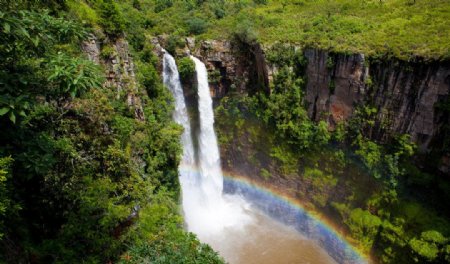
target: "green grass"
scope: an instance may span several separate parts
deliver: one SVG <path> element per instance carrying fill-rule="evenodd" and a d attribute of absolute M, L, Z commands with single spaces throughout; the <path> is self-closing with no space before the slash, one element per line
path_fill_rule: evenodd
<path fill-rule="evenodd" d="M 401 58 L 407 58 L 415 56 L 438 59 L 450 57 L 450 0 L 417 0 L 414 5 L 411 0 L 390 0 L 380 4 L 379 0 L 296 0 L 287 5 L 283 8 L 282 1 L 271 1 L 269 5 L 246 9 L 240 12 L 248 12 L 248 17 L 253 20 L 261 42 L 265 44 L 270 44 L 276 42 L 286 42 L 343 52 L 362 52 L 368 55 L 372 55 L 380 53 L 389 53 Z M 224 28 L 235 17 L 229 17 L 217 23 L 210 33 L 212 37 L 217 38 L 221 36 Z"/>
<path fill-rule="evenodd" d="M 187 35 L 188 29 L 187 21 L 194 17 L 206 21 L 206 33 L 197 36 L 201 39 L 222 39 L 230 36 L 239 25 L 250 22 L 258 36 L 258 40 L 266 46 L 276 42 L 291 43 L 304 47 L 313 47 L 348 53 L 360 52 L 370 55 L 389 54 L 402 59 L 409 59 L 416 56 L 432 59 L 450 59 L 450 0 L 415 0 L 383 0 L 381 4 L 379 0 L 270 0 L 267 5 L 257 5 L 251 0 L 230 1 L 220 4 L 225 13 L 224 18 L 218 18 L 215 12 L 220 1 L 214 0 L 206 1 L 202 4 L 189 9 L 185 1 L 174 1 L 174 5 L 156 14 L 155 10 L 155 0 L 141 0 L 141 9 L 140 14 L 147 19 L 151 19 L 154 24 L 147 32 L 154 35 L 166 33 L 173 34 Z M 119 4 L 123 7 L 131 5 L 131 1 L 123 1 Z"/>

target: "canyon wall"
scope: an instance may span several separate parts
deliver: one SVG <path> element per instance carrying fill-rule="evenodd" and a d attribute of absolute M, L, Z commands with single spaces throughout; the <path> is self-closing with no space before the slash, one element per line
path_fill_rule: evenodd
<path fill-rule="evenodd" d="M 412 140 L 416 142 L 421 153 L 427 153 L 433 149 L 442 148 L 444 139 L 448 137 L 450 120 L 448 108 L 450 101 L 450 62 L 424 61 L 407 62 L 391 58 L 368 58 L 363 54 L 352 54 L 332 53 L 322 50 L 306 48 L 303 52 L 307 62 L 304 79 L 306 80 L 305 101 L 309 117 L 314 120 L 326 120 L 331 130 L 340 122 L 348 120 L 358 106 L 367 105 L 376 109 L 376 114 L 374 128 L 371 134 L 372 139 L 382 142 L 386 142 L 395 135 L 402 134 L 409 134 Z M 249 94 L 254 92 L 255 87 L 251 87 L 255 74 L 251 72 L 257 68 L 260 74 L 264 75 L 266 80 L 271 80 L 277 69 L 265 61 L 257 63 L 258 58 L 250 59 L 228 41 L 204 41 L 195 46 L 192 38 L 185 52 L 193 54 L 205 62 L 209 70 L 219 72 L 221 76 L 220 81 L 211 84 L 212 93 L 217 100 L 230 93 Z M 446 174 L 450 173 L 450 158 L 445 154 L 441 161 L 440 170 Z M 261 71 L 261 64 L 265 70 Z"/>
<path fill-rule="evenodd" d="M 449 112 L 450 98 L 450 61 L 421 61 L 407 62 L 392 58 L 369 58 L 362 54 L 331 53 L 327 51 L 315 49 L 304 49 L 303 54 L 307 62 L 304 78 L 306 82 L 304 101 L 307 108 L 309 117 L 314 120 L 326 120 L 331 130 L 340 122 L 348 120 L 354 113 L 358 106 L 366 105 L 376 109 L 375 123 L 371 135 L 372 139 L 385 143 L 396 134 L 409 134 L 412 140 L 416 142 L 421 153 L 427 153 L 434 149 L 442 149 L 449 132 L 450 116 Z M 236 94 L 253 94 L 258 88 L 270 94 L 269 83 L 277 70 L 276 65 L 271 65 L 266 61 L 264 51 L 269 48 L 250 47 L 250 52 L 242 51 L 243 47 L 224 40 L 210 40 L 196 43 L 195 39 L 187 38 L 185 48 L 178 50 L 180 56 L 192 54 L 205 62 L 211 76 L 218 75 L 210 83 L 212 96 L 217 100 L 227 95 Z M 441 159 L 440 171 L 450 174 L 450 158 L 446 153 Z M 153 43 L 164 43 L 161 37 Z"/>
<path fill-rule="evenodd" d="M 448 117 L 439 106 L 448 103 L 450 91 L 450 62 L 406 62 L 393 59 L 370 60 L 362 54 L 345 55 L 341 54 L 331 54 L 325 51 L 315 50 L 306 50 L 304 54 L 308 61 L 307 72 L 306 99 L 308 106 L 308 114 L 313 120 L 326 119 L 331 126 L 349 118 L 354 111 L 356 106 L 366 104 L 377 109 L 374 132 L 371 136 L 382 143 L 395 134 L 410 134 L 413 141 L 417 143 L 421 151 L 426 151 L 430 149 L 435 137 L 444 137 L 443 126 L 449 123 Z"/>

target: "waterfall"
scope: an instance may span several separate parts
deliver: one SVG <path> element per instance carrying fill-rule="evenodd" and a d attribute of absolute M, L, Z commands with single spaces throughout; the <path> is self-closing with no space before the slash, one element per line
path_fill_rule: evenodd
<path fill-rule="evenodd" d="M 189 208 L 195 198 L 195 188 L 198 184 L 198 175 L 189 168 L 195 167 L 195 156 L 191 131 L 191 127 L 184 96 L 179 76 L 179 73 L 174 59 L 170 54 L 163 50 L 165 52 L 163 58 L 163 83 L 171 92 L 174 98 L 175 108 L 173 114 L 173 118 L 175 122 L 183 127 L 184 131 L 181 136 L 181 141 L 183 149 L 183 155 L 178 169 L 179 171 L 179 178 L 182 191 L 182 202 L 183 208 Z"/>
<path fill-rule="evenodd" d="M 203 63 L 192 55 L 191 58 L 194 62 L 197 75 L 198 91 L 198 107 L 200 123 L 200 132 L 198 136 L 199 146 L 199 165 L 202 178 L 202 185 L 203 191 L 208 199 L 204 201 L 210 204 L 208 206 L 215 206 L 220 203 L 223 187 L 223 178 L 221 168 L 219 150 L 216 136 L 214 130 L 214 116 L 208 81 L 207 69 Z"/>
<path fill-rule="evenodd" d="M 193 144 L 191 134 L 191 129 L 189 117 L 187 112 L 186 105 L 177 67 L 174 59 L 169 53 L 165 52 L 163 59 L 163 82 L 165 86 L 169 88 L 175 100 L 175 109 L 173 113 L 173 118 L 175 122 L 183 126 L 184 131 L 181 137 L 182 147 L 183 145 L 183 156 L 181 162 L 181 166 L 193 166 L 195 162 Z"/>
<path fill-rule="evenodd" d="M 214 116 L 211 96 L 209 88 L 207 71 L 205 65 L 195 57 L 190 58 L 194 61 L 198 86 L 197 90 L 198 96 L 198 106 L 200 126 L 200 131 L 198 136 L 199 148 L 198 163 L 199 167 L 197 175 L 198 181 L 192 186 L 187 186 L 182 191 L 187 193 L 187 196 L 182 196 L 188 200 L 183 202 L 185 219 L 187 224 L 188 230 L 196 233 L 202 241 L 214 243 L 213 240 L 220 240 L 222 232 L 226 229 L 239 229 L 243 227 L 250 221 L 250 217 L 245 212 L 247 205 L 239 196 L 223 195 L 223 177 L 221 169 L 219 150 L 216 136 L 214 130 Z"/>
<path fill-rule="evenodd" d="M 179 75 L 174 58 L 165 51 L 163 59 L 163 81 L 175 98 L 175 109 L 173 115 L 174 121 L 183 126 L 184 131 L 181 137 L 181 141 L 183 148 L 183 156 L 179 167 L 180 183 L 182 190 L 182 198 L 183 212 L 187 229 L 197 235 L 202 242 L 212 243 L 220 241 L 222 232 L 226 229 L 239 229 L 243 227 L 250 221 L 250 217 L 246 214 L 246 204 L 239 196 L 223 194 L 223 177 L 221 169 L 220 158 L 217 140 L 214 130 L 214 117 L 206 67 L 202 62 L 195 58 L 191 57 L 195 64 L 198 86 L 198 106 L 200 126 L 198 137 L 198 161 L 196 161 L 192 138 L 190 123 Z"/>

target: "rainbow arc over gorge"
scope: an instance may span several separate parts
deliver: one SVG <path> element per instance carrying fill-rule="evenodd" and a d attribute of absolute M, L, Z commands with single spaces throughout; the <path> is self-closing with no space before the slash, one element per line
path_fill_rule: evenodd
<path fill-rule="evenodd" d="M 224 193 L 229 194 L 238 194 L 242 196 L 257 208 L 276 220 L 293 227 L 302 235 L 317 242 L 321 247 L 325 249 L 330 256 L 338 263 L 354 264 L 358 263 L 372 263 L 369 257 L 348 242 L 331 221 L 313 211 L 307 210 L 305 206 L 298 201 L 291 198 L 273 188 L 269 188 L 238 174 L 224 171 Z M 180 170 L 193 173 L 199 173 L 199 168 L 185 165 L 180 167 Z"/>

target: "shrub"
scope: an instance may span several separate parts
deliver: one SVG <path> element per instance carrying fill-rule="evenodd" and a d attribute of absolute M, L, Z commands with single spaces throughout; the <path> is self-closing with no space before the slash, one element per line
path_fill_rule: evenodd
<path fill-rule="evenodd" d="M 314 142 L 318 144 L 320 146 L 326 145 L 330 140 L 331 138 L 331 136 L 328 130 L 328 124 L 324 121 L 320 121 L 316 126 L 316 128 L 314 138 Z"/>
<path fill-rule="evenodd" d="M 421 233 L 420 238 L 414 238 L 409 241 L 409 244 L 413 252 L 416 256 L 417 260 L 433 261 L 437 258 L 439 253 L 447 253 L 443 247 L 446 243 L 449 240 L 443 236 L 440 232 L 433 230 L 429 230 Z"/>
<path fill-rule="evenodd" d="M 18 207 L 14 206 L 10 198 L 10 191 L 8 187 L 8 180 L 12 177 L 10 168 L 14 160 L 10 157 L 0 157 L 0 239 L 2 238 L 4 230 L 4 224 L 3 220 L 15 209 L 19 209 Z"/>
<path fill-rule="evenodd" d="M 233 32 L 233 35 L 234 39 L 240 43 L 249 44 L 253 44 L 257 42 L 258 36 L 253 26 L 253 24 L 250 20 L 246 19 L 239 21 Z"/>
<path fill-rule="evenodd" d="M 111 59 L 116 56 L 116 51 L 113 46 L 107 45 L 103 47 L 102 48 L 100 55 L 102 58 L 106 60 Z"/>
<path fill-rule="evenodd" d="M 62 53 L 58 53 L 57 55 L 49 58 L 47 62 L 48 66 L 47 79 L 50 83 L 50 85 L 56 93 L 54 96 L 69 95 L 74 97 L 87 91 L 91 88 L 100 88 L 104 78 L 100 71 L 100 67 L 87 60 L 80 58 L 74 58 Z"/>
<path fill-rule="evenodd" d="M 189 80 L 194 76 L 195 72 L 195 65 L 193 61 L 188 57 L 183 57 L 177 61 L 178 70 L 180 75 L 181 80 L 184 82 Z"/>
<path fill-rule="evenodd" d="M 393 144 L 395 155 L 400 156 L 398 157 L 408 158 L 412 156 L 415 152 L 417 147 L 414 142 L 413 143 L 409 134 L 404 134 L 398 136 L 394 138 L 394 144 Z"/>
<path fill-rule="evenodd" d="M 176 51 L 177 48 L 182 47 L 183 47 L 185 43 L 184 42 L 182 38 L 179 35 L 173 34 L 169 36 L 166 43 L 166 50 L 171 54 L 175 55 Z"/>
<path fill-rule="evenodd" d="M 272 178 L 272 174 L 267 170 L 263 168 L 260 171 L 260 175 L 262 176 L 264 180 L 268 180 L 271 176 Z"/>
<path fill-rule="evenodd" d="M 209 83 L 213 83 L 215 84 L 219 83 L 222 77 L 222 76 L 219 70 L 212 70 L 214 71 L 210 71 L 208 74 Z"/>
<path fill-rule="evenodd" d="M 132 5 L 135 9 L 140 10 L 142 9 L 141 5 L 139 0 L 133 0 Z"/>
<path fill-rule="evenodd" d="M 86 23 L 91 26 L 93 26 L 97 25 L 100 19 L 97 14 L 95 10 L 90 7 L 89 5 L 82 1 L 69 0 L 68 2 L 67 0 L 67 4 L 71 12 L 72 12 L 82 21 Z"/>
<path fill-rule="evenodd" d="M 218 20 L 219 19 L 220 19 L 226 16 L 226 12 L 223 7 L 224 6 L 215 5 L 214 7 L 213 5 L 213 10 L 214 14 Z"/>
<path fill-rule="evenodd" d="M 255 4 L 262 5 L 266 5 L 268 2 L 268 0 L 253 0 Z"/>
<path fill-rule="evenodd" d="M 103 0 L 99 5 L 99 13 L 101 18 L 99 22 L 102 27 L 105 31 L 105 33 L 112 37 L 116 37 L 120 36 L 123 32 L 125 28 L 125 21 L 121 12 L 116 4 L 113 0 Z"/>
<path fill-rule="evenodd" d="M 140 61 L 136 61 L 137 70 L 138 70 L 136 75 L 139 82 L 146 89 L 147 93 L 151 98 L 155 97 L 160 79 L 159 75 L 153 65 L 149 63 L 143 63 Z"/>
<path fill-rule="evenodd" d="M 371 214 L 369 211 L 363 210 L 361 208 L 357 208 L 352 210 L 349 217 L 345 222 L 351 231 L 354 236 L 361 242 L 363 246 L 366 251 L 370 250 L 374 242 L 380 226 L 382 222 L 380 218 L 376 216 Z"/>
<path fill-rule="evenodd" d="M 155 68 L 158 63 L 158 59 L 153 52 L 153 46 L 147 43 L 149 42 L 147 40 L 146 43 L 140 53 L 140 58 L 142 62 L 149 63 L 153 65 Z"/>
<path fill-rule="evenodd" d="M 270 157 L 271 157 L 277 160 L 280 164 L 280 168 L 281 172 L 285 175 L 293 174 L 297 173 L 298 169 L 298 162 L 297 158 L 293 155 L 293 153 L 280 146 L 275 146 L 271 148 Z"/>
<path fill-rule="evenodd" d="M 158 13 L 164 10 L 173 6 L 173 0 L 156 0 L 156 4 L 154 10 L 157 14 Z"/>
<path fill-rule="evenodd" d="M 207 22 L 200 18 L 195 17 L 188 19 L 186 22 L 189 34 L 198 35 L 203 33 L 206 32 L 207 28 Z"/>
<path fill-rule="evenodd" d="M 312 193 L 311 197 L 314 202 L 318 205 L 322 207 L 326 206 L 329 199 L 329 195 L 333 192 L 331 191 L 337 184 L 338 179 L 329 174 L 325 174 L 322 170 L 315 168 L 305 168 L 304 175 L 305 179 L 308 179 L 311 184 L 312 188 Z"/>
<path fill-rule="evenodd" d="M 355 152 L 361 159 L 365 165 L 374 175 L 377 178 L 381 177 L 381 176 L 378 170 L 382 159 L 381 147 L 374 142 L 369 140 L 365 139 L 359 134 L 354 144 L 359 148 Z"/>

